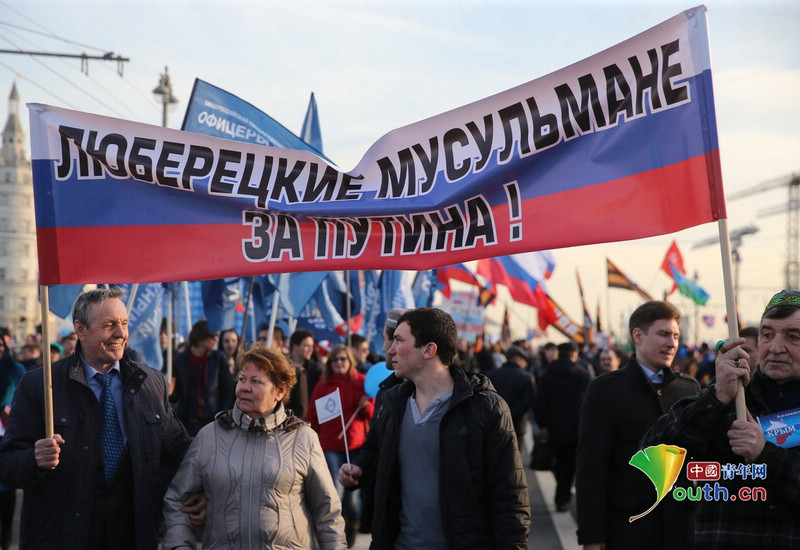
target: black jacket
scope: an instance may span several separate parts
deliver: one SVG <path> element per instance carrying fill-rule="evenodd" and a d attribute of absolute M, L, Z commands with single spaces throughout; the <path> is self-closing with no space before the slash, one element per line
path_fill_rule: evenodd
<path fill-rule="evenodd" d="M 576 362 L 559 358 L 548 365 L 540 378 L 535 408 L 535 417 L 537 425 L 541 428 L 547 428 L 549 439 L 554 442 L 563 443 L 569 442 L 574 444 L 578 439 L 579 415 L 586 391 L 591 379 L 588 370 Z"/>
<path fill-rule="evenodd" d="M 453 394 L 440 426 L 440 494 L 443 522 L 449 550 L 527 549 L 530 524 L 530 507 L 526 479 L 515 441 L 512 421 L 507 405 L 495 392 L 486 378 L 478 374 L 467 374 L 457 367 L 451 367 L 450 372 L 454 380 Z M 414 383 L 406 381 L 383 392 L 381 407 L 375 412 L 371 437 L 363 447 L 356 464 L 362 468 L 367 479 L 373 469 L 375 476 L 372 550 L 391 549 L 399 528 L 401 493 L 397 448 L 400 426 L 408 400 L 414 391 Z"/>
<path fill-rule="evenodd" d="M 173 369 L 173 374 L 176 382 L 172 398 L 178 417 L 185 422 L 191 418 L 203 420 L 207 423 L 213 420 L 216 414 L 232 408 L 235 398 L 235 383 L 224 353 L 213 349 L 206 359 L 205 366 L 201 371 L 202 379 L 198 380 L 187 351 L 179 353 L 175 358 Z M 203 414 L 199 416 L 197 408 L 198 398 L 196 394 L 198 382 L 200 386 Z"/>
<path fill-rule="evenodd" d="M 499 368 L 487 371 L 486 375 L 492 383 L 499 395 L 505 400 L 509 407 L 518 437 L 526 432 L 529 421 L 529 414 L 534 405 L 536 394 L 534 378 L 529 372 L 521 368 L 515 362 L 507 362 Z"/>
<path fill-rule="evenodd" d="M 579 544 L 614 541 L 610 548 L 692 548 L 694 510 L 687 506 L 680 506 L 671 498 L 666 498 L 648 515 L 632 523 L 627 519 L 646 510 L 656 501 L 656 490 L 645 474 L 628 463 L 639 448 L 640 440 L 649 427 L 679 399 L 697 394 L 699 383 L 691 376 L 665 369 L 663 386 L 656 391 L 633 356 L 624 367 L 593 379 L 586 394 L 581 415 L 576 482 L 578 533 Z"/>
<path fill-rule="evenodd" d="M 41 368 L 28 372 L 21 380 L 14 399 L 13 410 L 0 450 L 0 484 L 24 489 L 21 525 L 23 548 L 49 550 L 53 548 L 83 550 L 87 545 L 94 495 L 102 471 L 101 418 L 98 401 L 87 383 L 79 357 L 80 343 L 75 353 L 53 364 L 52 386 L 55 432 L 64 438 L 58 467 L 40 472 L 34 457 L 34 442 L 45 437 L 43 372 Z M 133 364 L 126 355 L 120 362 L 123 386 L 124 418 L 132 467 L 135 546 L 141 550 L 151 550 L 157 546 L 163 495 L 190 442 L 190 438 L 169 405 L 164 377 L 159 371 Z"/>

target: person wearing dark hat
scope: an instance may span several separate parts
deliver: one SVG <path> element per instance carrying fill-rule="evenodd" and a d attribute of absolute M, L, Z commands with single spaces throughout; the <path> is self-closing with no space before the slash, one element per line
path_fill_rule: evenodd
<path fill-rule="evenodd" d="M 556 482 L 555 504 L 557 511 L 568 511 L 570 503 L 576 465 L 576 452 L 578 437 L 579 415 L 584 396 L 591 379 L 587 370 L 578 363 L 578 348 L 574 342 L 570 341 L 558 345 L 558 358 L 547 367 L 540 380 L 534 409 L 536 422 L 539 427 L 538 438 L 550 441 L 556 458 L 555 474 Z"/>
<path fill-rule="evenodd" d="M 499 395 L 505 400 L 509 407 L 520 452 L 526 457 L 526 453 L 522 449 L 527 427 L 530 423 L 530 413 L 533 409 L 535 397 L 535 384 L 533 376 L 528 371 L 531 359 L 527 351 L 518 346 L 512 345 L 505 351 L 507 360 L 501 367 L 487 371 L 486 376 L 491 381 Z"/>
<path fill-rule="evenodd" d="M 194 324 L 189 335 L 189 347 L 175 357 L 173 367 L 175 386 L 171 398 L 177 414 L 191 436 L 195 436 L 201 428 L 213 420 L 216 413 L 232 408 L 235 385 L 225 354 L 217 349 L 219 334 L 209 330 L 207 321 L 201 320 Z"/>
<path fill-rule="evenodd" d="M 51 362 L 53 363 L 59 360 L 63 355 L 63 347 L 59 343 L 55 342 L 51 342 L 50 345 Z"/>
<path fill-rule="evenodd" d="M 681 313 L 674 305 L 664 301 L 650 301 L 641 305 L 630 315 L 629 336 L 634 348 L 634 353 L 623 368 L 594 378 L 588 388 L 582 407 L 577 459 L 576 492 L 578 540 L 586 550 L 648 548 L 692 548 L 694 506 L 686 502 L 681 503 L 666 497 L 656 509 L 634 522 L 628 520 L 652 506 L 654 490 L 651 480 L 628 462 L 639 451 L 639 441 L 649 427 L 679 399 L 693 395 L 700 389 L 697 380 L 692 376 L 671 370 L 672 364 L 678 349 Z"/>
<path fill-rule="evenodd" d="M 775 426 L 797 426 L 797 412 L 784 413 L 800 408 L 800 290 L 783 290 L 771 298 L 762 314 L 758 339 L 759 365 L 752 374 L 747 351 L 742 347 L 746 340 L 740 337 L 718 343 L 714 383 L 694 397 L 679 401 L 649 429 L 641 441 L 643 446 L 665 444 L 681 446 L 693 460 L 718 462 L 722 464 L 745 464 L 764 473 L 764 477 L 735 475 L 732 480 L 723 475 L 717 483 L 730 496 L 723 502 L 700 500 L 694 539 L 697 549 L 800 549 L 800 449 L 795 431 L 784 439 L 770 432 L 786 433 L 786 429 L 775 431 Z M 740 381 L 745 386 L 746 420 L 736 419 L 735 399 Z M 743 489 L 753 495 L 759 486 L 765 490 L 764 498 L 741 499 Z"/>

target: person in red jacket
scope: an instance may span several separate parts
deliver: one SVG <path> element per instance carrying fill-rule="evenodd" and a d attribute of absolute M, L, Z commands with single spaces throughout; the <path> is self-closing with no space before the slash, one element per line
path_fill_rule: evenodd
<path fill-rule="evenodd" d="M 344 345 L 337 345 L 331 351 L 325 363 L 321 377 L 313 389 L 307 413 L 307 419 L 318 434 L 325 458 L 342 501 L 348 547 L 354 544 L 361 504 L 359 491 L 348 491 L 339 483 L 337 474 L 342 464 L 346 463 L 348 459 L 353 460 L 365 440 L 374 408 L 374 400 L 365 394 L 364 385 L 365 376 L 356 370 L 356 362 L 348 346 Z M 317 400 L 335 391 L 339 390 L 345 429 L 347 452 L 346 452 L 341 420 L 336 419 L 320 424 L 318 418 L 315 404 Z"/>

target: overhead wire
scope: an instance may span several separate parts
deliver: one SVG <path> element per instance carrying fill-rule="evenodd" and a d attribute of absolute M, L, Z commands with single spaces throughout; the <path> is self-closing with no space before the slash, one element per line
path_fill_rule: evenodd
<path fill-rule="evenodd" d="M 111 98 L 117 107 L 88 90 L 84 85 L 79 84 L 57 71 L 41 59 L 33 55 L 28 55 L 42 67 L 53 74 L 58 78 L 99 104 L 116 116 L 125 118 L 120 109 L 125 110 L 129 118 L 140 118 L 129 102 L 122 100 L 120 94 L 112 92 L 102 81 L 89 74 L 88 70 L 82 75 L 89 79 L 95 88 L 103 92 L 104 96 Z M 0 5 L 14 12 L 40 29 L 38 30 L 11 23 L 0 21 L 0 26 L 6 27 L 9 31 L 0 37 L 20 52 L 24 49 L 8 37 L 9 33 L 28 44 L 32 44 L 36 47 L 47 50 L 38 44 L 14 31 L 22 31 L 62 42 L 69 45 L 103 53 L 105 50 L 62 37 L 50 31 L 34 20 L 0 0 Z M 31 84 L 49 96 L 55 98 L 63 105 L 75 109 L 79 108 L 51 91 L 52 86 L 45 86 L 35 81 L 10 64 L 0 61 L 0 65 L 8 69 L 18 77 Z M 129 89 L 143 99 L 143 105 L 148 105 L 154 112 L 158 113 L 158 106 L 129 79 L 119 73 L 119 77 Z M 63 58 L 59 61 L 74 71 L 74 66 L 70 65 Z M 106 64 L 101 62 L 102 70 L 111 70 Z"/>
<path fill-rule="evenodd" d="M 30 59 L 62 81 L 73 88 L 86 95 L 113 113 L 122 116 L 120 112 L 114 107 L 109 104 L 60 73 L 42 60 L 34 55 L 27 55 Z M 60 101 L 64 102 L 63 97 L 55 94 L 46 89 L 42 85 L 37 85 L 38 88 L 45 91 L 49 95 L 56 98 Z M 8 38 L 8 36 L 1 37 L 18 50 L 23 51 L 23 49 L 16 43 Z M 16 74 L 22 75 L 24 72 L 13 69 Z M 27 79 L 29 82 L 33 79 Z M 5 63 L 4 66 L 9 67 Z"/>

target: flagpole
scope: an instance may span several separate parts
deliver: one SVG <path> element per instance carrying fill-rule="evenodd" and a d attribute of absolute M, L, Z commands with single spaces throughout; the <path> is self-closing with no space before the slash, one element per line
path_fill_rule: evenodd
<path fill-rule="evenodd" d="M 351 331 L 351 287 L 350 282 L 349 271 L 345 270 L 344 273 L 346 284 L 346 297 L 345 301 L 346 305 L 346 316 L 347 336 L 346 340 L 348 347 L 352 346 Z"/>
<path fill-rule="evenodd" d="M 273 335 L 276 322 L 280 293 L 277 289 L 274 291 L 272 307 L 270 317 L 267 343 L 267 347 L 270 348 L 272 347 Z"/>
<path fill-rule="evenodd" d="M 723 281 L 724 285 L 729 339 L 738 338 L 738 322 L 736 306 L 736 301 L 732 271 L 732 261 L 730 240 L 728 230 L 727 219 L 723 218 L 718 220 L 719 234 L 719 239 L 721 247 L 722 264 L 723 272 Z M 747 420 L 747 412 L 745 400 L 744 388 L 740 378 L 735 403 L 737 420 Z"/>
<path fill-rule="evenodd" d="M 168 334 L 167 361 L 165 372 L 165 376 L 168 388 L 172 389 L 172 377 L 173 355 L 173 350 L 174 346 L 173 339 L 173 304 L 172 300 L 173 296 L 173 291 L 171 286 L 167 286 L 167 313 L 166 317 L 167 321 L 167 325 L 166 329 Z"/>
<path fill-rule="evenodd" d="M 47 345 L 43 345 L 43 364 L 44 398 L 45 434 L 45 438 L 54 438 L 54 432 L 53 393 L 52 390 L 52 376 L 49 328 L 49 288 L 45 285 L 40 285 L 40 299 L 42 322 L 42 334 L 43 342 Z"/>
<path fill-rule="evenodd" d="M 136 296 L 138 292 L 139 283 L 134 283 L 130 288 L 127 305 L 127 310 L 129 313 L 134 302 Z"/>
<path fill-rule="evenodd" d="M 342 413 L 340 413 L 340 421 L 341 419 L 343 438 L 347 464 L 350 465 L 350 459 L 347 440 L 345 423 L 344 421 L 344 417 Z M 337 390 L 338 392 L 338 387 Z"/>
<path fill-rule="evenodd" d="M 251 276 L 248 286 L 248 289 L 245 302 L 244 312 L 241 331 L 241 338 L 246 339 L 245 335 L 246 333 L 248 313 L 249 313 L 250 303 L 254 286 L 254 277 L 256 276 Z"/>
<path fill-rule="evenodd" d="M 182 287 L 184 288 L 185 302 L 185 306 L 187 322 L 187 330 L 190 331 L 193 325 L 191 313 L 190 294 L 189 286 L 188 281 L 182 281 Z"/>
<path fill-rule="evenodd" d="M 348 429 L 358 414 L 364 407 L 360 404 L 351 416 L 346 424 L 343 429 L 343 430 L 339 436 L 339 438 L 346 437 L 346 429 Z M 343 420 L 343 415 L 342 418 Z"/>

